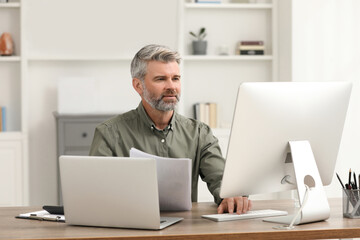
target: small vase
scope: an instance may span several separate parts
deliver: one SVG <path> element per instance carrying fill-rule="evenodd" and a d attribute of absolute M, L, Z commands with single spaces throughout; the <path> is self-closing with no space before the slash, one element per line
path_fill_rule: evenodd
<path fill-rule="evenodd" d="M 13 53 L 13 41 L 11 36 L 10 33 L 4 32 L 0 37 L 0 55 L 5 56 L 11 56 Z"/>
<path fill-rule="evenodd" d="M 196 55 L 206 55 L 207 45 L 207 41 L 193 41 L 192 44 L 193 50 L 193 54 Z"/>

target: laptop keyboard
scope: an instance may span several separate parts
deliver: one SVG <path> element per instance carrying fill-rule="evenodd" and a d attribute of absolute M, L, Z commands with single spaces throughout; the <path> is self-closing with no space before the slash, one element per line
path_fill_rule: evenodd
<path fill-rule="evenodd" d="M 247 213 L 241 214 L 240 215 L 235 213 L 229 214 L 230 213 L 218 214 L 202 215 L 203 218 L 209 219 L 215 221 L 227 221 L 240 220 L 247 219 L 260 218 L 278 216 L 286 215 L 289 214 L 285 211 L 283 211 L 268 209 L 264 209 L 266 210 L 258 210 L 248 211 Z"/>

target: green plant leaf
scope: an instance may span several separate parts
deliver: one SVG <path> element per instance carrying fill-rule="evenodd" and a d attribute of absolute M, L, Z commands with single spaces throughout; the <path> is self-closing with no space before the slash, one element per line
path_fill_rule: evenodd
<path fill-rule="evenodd" d="M 199 30 L 198 34 L 193 33 L 195 32 L 190 31 L 189 34 L 195 38 L 199 41 L 201 41 L 205 38 L 207 34 L 205 33 L 206 29 L 203 27 Z"/>
<path fill-rule="evenodd" d="M 196 38 L 198 38 L 198 36 L 192 32 L 188 32 L 191 33 L 189 34 Z"/>
<path fill-rule="evenodd" d="M 206 39 L 204 38 L 208 35 L 205 33 L 201 36 L 200 35 L 200 40 Z"/>

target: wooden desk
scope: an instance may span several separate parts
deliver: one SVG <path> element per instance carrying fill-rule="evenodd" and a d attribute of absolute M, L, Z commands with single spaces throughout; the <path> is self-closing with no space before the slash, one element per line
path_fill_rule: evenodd
<path fill-rule="evenodd" d="M 136 239 L 206 239 L 210 240 L 215 239 L 296 239 L 347 238 L 360 237 L 360 219 L 348 219 L 342 217 L 341 199 L 330 199 L 331 211 L 331 217 L 326 221 L 296 226 L 294 230 L 287 231 L 283 230 L 274 230 L 272 227 L 278 224 L 264 222 L 260 219 L 245 220 L 225 222 L 215 222 L 201 218 L 201 215 L 215 213 L 217 207 L 212 203 L 193 203 L 193 211 L 174 213 L 161 214 L 163 215 L 184 217 L 183 221 L 160 231 L 88 227 L 73 226 L 62 223 L 32 220 L 18 219 L 14 218 L 15 215 L 31 211 L 39 210 L 39 208 L 27 207 L 20 207 L 0 208 L 0 239 L 77 239 L 81 238 L 102 239 L 123 239 L 127 238 Z M 272 208 L 292 212 L 292 202 L 288 200 L 284 200 L 272 201 L 254 201 L 254 209 Z"/>

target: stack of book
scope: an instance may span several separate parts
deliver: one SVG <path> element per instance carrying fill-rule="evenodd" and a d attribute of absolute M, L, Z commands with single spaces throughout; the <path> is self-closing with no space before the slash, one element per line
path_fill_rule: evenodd
<path fill-rule="evenodd" d="M 0 132 L 6 131 L 6 108 L 1 106 L 0 107 Z"/>
<path fill-rule="evenodd" d="M 243 41 L 239 42 L 236 53 L 239 55 L 264 55 L 265 49 L 264 42 L 262 41 Z"/>
<path fill-rule="evenodd" d="M 217 104 L 215 103 L 197 103 L 195 104 L 194 105 L 194 113 L 195 119 L 196 119 L 208 125 L 212 128 L 216 128 L 217 126 Z"/>

